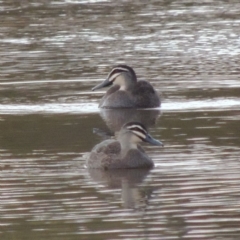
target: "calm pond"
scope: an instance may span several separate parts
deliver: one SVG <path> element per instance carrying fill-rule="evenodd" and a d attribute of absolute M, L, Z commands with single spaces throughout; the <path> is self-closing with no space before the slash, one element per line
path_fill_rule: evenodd
<path fill-rule="evenodd" d="M 27 239 L 76 240 L 164 239 L 238 240 L 240 235 L 240 76 L 239 70 L 240 54 L 240 1 L 154 0 L 144 1 L 82 0 L 16 1 L 0 1 L 0 185 L 0 238 L 4 240 Z M 108 171 L 88 170 L 85 166 L 86 156 L 94 146 L 103 140 L 104 133 L 111 134 L 119 130 L 123 122 L 137 120 L 146 123 L 152 136 L 164 142 L 164 148 L 142 144 L 147 153 L 156 162 L 153 170 L 128 170 Z M 105 79 L 112 67 L 120 62 L 134 67 L 139 79 L 148 79 L 160 94 L 162 101 L 162 108 L 151 110 L 99 110 L 98 104 L 106 89 L 92 92 L 91 88 Z"/>

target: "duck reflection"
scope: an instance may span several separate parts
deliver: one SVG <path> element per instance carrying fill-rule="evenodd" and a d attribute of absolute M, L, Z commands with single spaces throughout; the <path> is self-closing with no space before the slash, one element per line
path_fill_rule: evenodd
<path fill-rule="evenodd" d="M 154 189 L 148 188 L 150 187 L 145 187 L 141 184 L 148 175 L 150 173 L 150 169 L 115 169 L 107 171 L 103 171 L 98 169 L 88 169 L 90 177 L 96 182 L 103 184 L 107 188 L 111 190 L 114 189 L 121 189 L 121 198 L 123 207 L 128 208 L 136 208 L 134 209 L 145 208 L 148 204 L 148 200 L 149 200 Z"/>
<path fill-rule="evenodd" d="M 163 146 L 162 142 L 155 139 L 148 133 L 146 127 L 142 123 L 138 122 L 130 122 L 123 125 L 119 132 L 116 133 L 116 139 L 108 139 L 96 145 L 92 150 L 88 157 L 87 162 L 87 168 L 95 168 L 107 170 L 108 169 L 113 169 L 142 168 L 153 168 L 154 164 L 151 158 L 147 155 L 143 149 L 139 144 L 141 142 L 147 142 L 150 144 L 158 146 Z"/>
<path fill-rule="evenodd" d="M 157 121 L 160 116 L 160 110 L 154 109 L 143 110 L 135 109 L 101 109 L 100 114 L 100 115 L 105 122 L 109 129 L 113 132 L 119 131 L 123 125 L 129 122 L 139 122 L 143 124 L 146 128 L 148 128 L 155 125 Z"/>

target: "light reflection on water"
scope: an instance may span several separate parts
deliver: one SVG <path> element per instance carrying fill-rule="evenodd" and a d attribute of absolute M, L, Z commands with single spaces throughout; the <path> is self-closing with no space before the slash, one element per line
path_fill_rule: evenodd
<path fill-rule="evenodd" d="M 30 114 L 39 113 L 58 114 L 62 113 L 71 114 L 79 114 L 94 113 L 99 112 L 98 103 L 49 103 L 47 104 L 39 104 L 41 105 L 34 104 L 30 104 L 26 105 L 22 104 L 0 104 L 0 108 L 1 114 Z M 195 101 L 191 101 L 172 103 L 165 103 L 160 109 L 163 111 L 189 111 L 187 110 L 196 111 L 204 111 L 210 109 L 224 109 L 228 110 L 233 109 L 240 109 L 240 99 L 214 99 L 216 100 Z"/>
<path fill-rule="evenodd" d="M 148 3 L 124 1 L 60 1 L 45 2 L 39 1 L 30 3 L 15 1 L 2 3 L 0 16 L 2 36 L 0 42 L 0 181 L 0 231 L 1 239 L 116 239 L 239 239 L 240 206 L 239 201 L 239 177 L 240 173 L 239 156 L 240 143 L 239 112 L 240 105 L 239 90 L 239 3 L 205 1 L 204 3 L 184 1 L 167 1 L 163 3 L 153 0 Z M 150 127 L 151 135 L 165 143 L 164 149 L 145 145 L 146 152 L 153 158 L 156 166 L 151 172 L 137 170 L 108 172 L 88 171 L 85 166 L 85 156 L 102 138 L 92 132 L 96 128 L 107 130 L 109 113 L 101 113 L 97 106 L 104 91 L 91 92 L 91 88 L 104 79 L 113 65 L 124 62 L 133 66 L 139 77 L 148 79 L 161 94 L 162 100 L 161 113 L 143 113 L 156 119 L 156 125 Z"/>

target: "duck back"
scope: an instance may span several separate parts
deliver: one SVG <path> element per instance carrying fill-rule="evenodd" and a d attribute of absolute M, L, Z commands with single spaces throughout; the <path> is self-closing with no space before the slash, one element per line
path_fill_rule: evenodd
<path fill-rule="evenodd" d="M 152 85 L 148 82 L 143 80 L 141 80 L 137 82 L 136 86 L 133 90 L 133 93 L 135 105 L 138 108 L 148 108 L 159 107 L 160 105 L 160 99 L 157 93 L 154 89 Z"/>
<path fill-rule="evenodd" d="M 149 82 L 143 80 L 139 80 L 136 84 L 134 88 L 130 91 L 124 91 L 120 90 L 119 91 L 120 87 L 116 85 L 113 86 L 109 89 L 101 100 L 99 106 L 101 108 L 150 108 L 159 107 L 161 103 L 160 104 L 160 99 L 157 93 Z"/>
<path fill-rule="evenodd" d="M 109 165 L 113 161 L 110 159 L 116 159 L 116 157 L 120 154 L 121 150 L 121 146 L 119 142 L 115 140 L 111 139 L 108 139 L 96 145 L 92 150 L 88 158 L 87 163 L 87 167 L 90 168 L 98 168 L 103 169 Z"/>
<path fill-rule="evenodd" d="M 146 155 L 143 149 L 139 146 L 138 145 L 138 149 L 131 149 L 127 152 L 125 156 L 121 156 L 121 146 L 119 142 L 115 140 L 106 140 L 96 145 L 91 152 L 88 159 L 87 163 L 87 167 L 90 168 L 97 168 L 107 170 L 107 169 L 134 168 L 152 168 L 154 165 L 153 161 Z"/>

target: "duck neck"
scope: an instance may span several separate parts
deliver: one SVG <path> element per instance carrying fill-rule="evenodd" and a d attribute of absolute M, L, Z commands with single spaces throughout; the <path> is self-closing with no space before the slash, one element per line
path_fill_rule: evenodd
<path fill-rule="evenodd" d="M 132 89 L 134 89 L 134 87 L 136 84 L 137 80 L 134 78 L 128 73 L 122 73 L 122 74 L 118 76 L 114 82 L 114 84 L 116 84 L 120 86 L 120 89 L 118 90 L 124 91 L 128 91 Z"/>
<path fill-rule="evenodd" d="M 137 149 L 138 147 L 137 148 L 137 143 L 131 141 L 131 135 L 130 137 L 128 133 L 120 133 L 118 137 L 118 141 L 120 142 L 121 148 L 121 155 L 124 156 L 126 155 L 129 150 L 133 149 Z"/>

